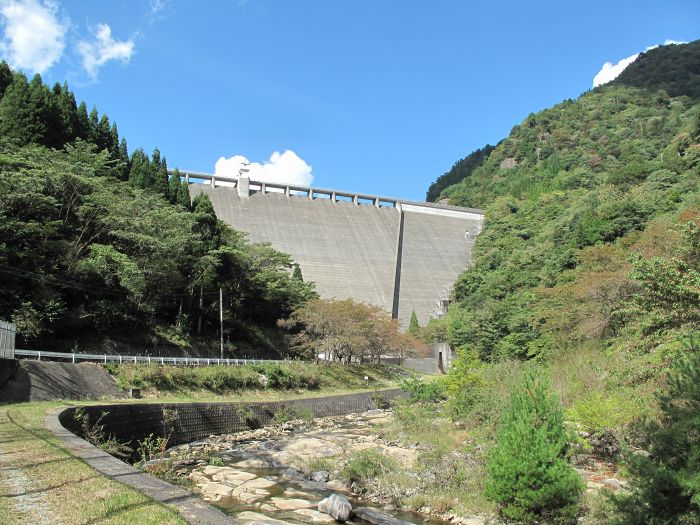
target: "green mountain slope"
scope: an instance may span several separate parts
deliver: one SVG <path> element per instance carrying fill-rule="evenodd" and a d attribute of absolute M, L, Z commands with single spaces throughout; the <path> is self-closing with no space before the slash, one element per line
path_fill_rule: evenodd
<path fill-rule="evenodd" d="M 698 71 L 700 48 L 697 42 L 684 46 L 670 46 L 645 54 L 626 71 L 624 79 L 527 117 L 489 154 L 484 163 L 459 183 L 442 190 L 452 204 L 486 209 L 486 225 L 475 244 L 473 265 L 460 276 L 454 286 L 452 304 L 446 320 L 433 322 L 423 333 L 426 338 L 446 337 L 462 358 L 451 375 L 453 403 L 458 415 L 493 421 L 498 411 L 489 377 L 508 383 L 526 360 L 550 376 L 568 410 L 568 416 L 590 430 L 625 427 L 654 408 L 650 395 L 658 386 L 671 357 L 682 349 L 679 339 L 700 328 L 700 111 L 691 75 L 663 73 L 648 79 L 647 72 Z"/>
<path fill-rule="evenodd" d="M 476 150 L 454 164 L 450 170 L 437 178 L 430 186 L 426 195 L 426 201 L 431 202 L 435 202 L 440 199 L 449 197 L 449 193 L 445 193 L 444 190 L 460 182 L 471 175 L 474 170 L 483 164 L 484 161 L 494 148 L 494 146 L 488 145 Z"/>

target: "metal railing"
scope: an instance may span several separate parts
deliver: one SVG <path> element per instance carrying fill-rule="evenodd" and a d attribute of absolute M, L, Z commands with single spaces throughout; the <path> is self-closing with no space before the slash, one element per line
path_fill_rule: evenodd
<path fill-rule="evenodd" d="M 261 364 L 285 362 L 281 360 L 241 359 L 230 359 L 183 357 L 162 357 L 140 356 L 109 355 L 51 352 L 47 351 L 15 349 L 14 354 L 16 358 L 33 358 L 39 361 L 46 360 L 50 361 L 59 360 L 65 360 L 75 363 L 80 361 L 127 364 L 135 363 L 158 364 L 162 365 L 169 364 L 173 365 L 196 366 L 221 365 L 231 366 Z"/>
<path fill-rule="evenodd" d="M 0 320 L 0 358 L 13 358 L 15 354 L 15 341 L 16 329 L 14 324 Z"/>

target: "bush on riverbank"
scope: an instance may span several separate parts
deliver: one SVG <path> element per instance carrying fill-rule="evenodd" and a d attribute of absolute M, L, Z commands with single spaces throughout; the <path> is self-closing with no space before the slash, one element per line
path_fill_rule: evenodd
<path fill-rule="evenodd" d="M 119 387 L 123 389 L 134 388 L 141 388 L 146 395 L 171 394 L 185 394 L 197 391 L 211 392 L 217 394 L 233 393 L 246 390 L 285 390 L 352 389 L 386 386 L 391 385 L 394 378 L 402 374 L 399 368 L 371 365 L 344 365 L 329 363 L 316 364 L 304 362 L 283 362 L 252 365 L 230 366 L 181 366 L 146 364 L 109 364 L 104 366 L 114 377 Z"/>

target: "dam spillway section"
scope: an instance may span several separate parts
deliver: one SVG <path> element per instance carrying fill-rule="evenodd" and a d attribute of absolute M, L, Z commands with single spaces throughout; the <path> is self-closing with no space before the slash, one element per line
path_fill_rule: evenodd
<path fill-rule="evenodd" d="M 484 213 L 480 210 L 335 190 L 253 181 L 245 177 L 231 178 L 193 172 L 179 172 L 189 184 L 190 198 L 204 192 L 209 196 L 218 218 L 236 229 L 247 233 L 250 242 L 269 242 L 274 248 L 287 253 L 300 265 L 305 281 L 314 281 L 321 298 L 351 299 L 380 307 L 399 320 L 402 328 L 406 329 L 414 310 L 422 326 L 432 317 L 439 317 L 442 304 L 459 274 L 470 264 L 472 246 L 483 225 Z"/>

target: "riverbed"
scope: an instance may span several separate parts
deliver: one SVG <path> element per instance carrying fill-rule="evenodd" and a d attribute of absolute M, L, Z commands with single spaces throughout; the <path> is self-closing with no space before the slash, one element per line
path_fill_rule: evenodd
<path fill-rule="evenodd" d="M 418 524 L 430 521 L 436 524 L 444 523 L 413 512 L 402 512 L 379 502 L 370 495 L 360 495 L 353 492 L 353 487 L 333 478 L 333 468 L 318 470 L 319 466 L 334 465 L 356 452 L 368 449 L 373 449 L 392 459 L 403 468 L 412 468 L 418 456 L 417 449 L 386 441 L 377 430 L 392 417 L 390 411 L 372 410 L 362 414 L 317 419 L 309 421 L 298 420 L 285 422 L 277 426 L 228 435 L 212 436 L 206 440 L 173 448 L 169 452 L 170 459 L 187 463 L 187 457 L 208 457 L 183 467 L 204 499 L 243 522 L 256 522 L 306 524 L 331 524 L 336 522 L 332 517 L 317 510 L 319 501 L 334 493 L 345 494 L 354 507 L 374 507 L 402 521 Z M 355 518 L 353 522 L 362 524 L 363 520 Z"/>

